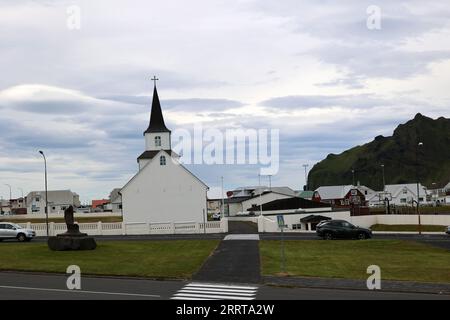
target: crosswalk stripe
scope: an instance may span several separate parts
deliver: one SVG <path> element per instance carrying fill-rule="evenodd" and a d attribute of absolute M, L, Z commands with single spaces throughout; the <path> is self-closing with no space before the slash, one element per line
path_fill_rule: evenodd
<path fill-rule="evenodd" d="M 190 293 L 209 294 L 216 294 L 227 295 L 246 296 L 254 296 L 254 293 L 247 293 L 229 292 L 221 292 L 213 291 L 197 290 L 193 290 L 181 289 L 183 290 L 179 290 L 178 293 Z"/>
<path fill-rule="evenodd" d="M 255 290 L 249 290 L 231 289 L 218 288 L 210 287 L 192 286 L 186 286 L 184 288 L 189 289 L 187 288 L 194 290 L 205 290 L 221 292 L 235 292 L 250 293 L 254 293 L 256 292 L 256 288 Z"/>
<path fill-rule="evenodd" d="M 182 288 L 175 293 L 171 299 L 182 300 L 212 300 L 210 299 L 219 300 L 251 300 L 255 299 L 257 292 L 258 287 L 222 284 L 218 283 L 217 284 L 211 283 L 201 283 L 195 282 L 187 284 Z"/>
<path fill-rule="evenodd" d="M 219 299 L 226 300 L 224 299 L 237 300 L 251 300 L 255 299 L 252 297 L 232 296 L 212 295 L 207 295 L 189 294 L 175 294 L 175 296 L 180 297 L 195 297 L 199 299 L 208 298 Z"/>
<path fill-rule="evenodd" d="M 231 288 L 238 289 L 255 290 L 259 288 L 257 287 L 242 286 L 228 285 L 221 284 L 203 283 L 205 284 L 199 283 L 191 283 L 186 285 L 187 286 L 196 286 L 207 287 L 224 288 L 228 288 L 233 289 Z"/>

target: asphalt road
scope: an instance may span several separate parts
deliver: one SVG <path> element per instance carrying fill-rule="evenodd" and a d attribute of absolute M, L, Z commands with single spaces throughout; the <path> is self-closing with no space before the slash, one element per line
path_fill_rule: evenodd
<path fill-rule="evenodd" d="M 101 300 L 130 299 L 134 300 L 138 299 L 151 300 L 171 299 L 189 283 L 184 281 L 158 281 L 143 279 L 97 277 L 81 277 L 81 290 L 67 290 L 66 285 L 67 275 L 40 274 L 8 272 L 0 272 L 0 300 L 22 299 L 31 300 L 90 300 L 94 299 Z M 415 293 L 402 293 L 362 290 L 307 289 L 303 288 L 289 288 L 266 286 L 258 286 L 255 290 L 255 299 L 260 300 L 288 300 L 337 299 L 353 300 L 368 299 L 389 299 L 439 299 L 450 300 L 450 295 L 442 295 Z M 221 294 L 231 291 L 231 290 L 221 290 Z"/>

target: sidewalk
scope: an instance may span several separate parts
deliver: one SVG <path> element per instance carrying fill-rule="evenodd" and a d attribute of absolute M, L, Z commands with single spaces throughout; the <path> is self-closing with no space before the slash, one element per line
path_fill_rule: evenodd
<path fill-rule="evenodd" d="M 263 281 L 265 284 L 279 286 L 287 286 L 307 288 L 347 289 L 362 290 L 368 290 L 365 279 L 358 280 L 354 279 L 330 278 L 297 277 L 286 277 L 264 276 Z M 450 283 L 427 283 L 404 281 L 381 280 L 381 291 L 402 292 L 426 293 L 450 295 Z"/>

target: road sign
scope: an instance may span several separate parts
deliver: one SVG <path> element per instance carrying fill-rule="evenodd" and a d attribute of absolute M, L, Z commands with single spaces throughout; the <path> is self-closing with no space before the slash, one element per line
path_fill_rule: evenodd
<path fill-rule="evenodd" d="M 278 227 L 282 229 L 285 227 L 284 216 L 282 215 L 277 215 L 277 217 Z"/>

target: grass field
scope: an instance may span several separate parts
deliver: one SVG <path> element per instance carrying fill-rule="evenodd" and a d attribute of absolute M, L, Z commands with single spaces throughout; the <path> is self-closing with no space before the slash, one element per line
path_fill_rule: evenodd
<path fill-rule="evenodd" d="M 406 231 L 417 232 L 418 230 L 418 225 L 392 225 L 376 224 L 371 226 L 371 230 L 374 231 Z M 446 226 L 433 225 L 421 225 L 421 230 L 425 232 L 445 232 L 446 228 Z"/>
<path fill-rule="evenodd" d="M 9 270 L 54 272 L 65 273 L 68 266 L 74 264 L 80 266 L 82 274 L 103 275 L 117 275 L 162 278 L 178 278 L 187 279 L 200 268 L 202 264 L 219 243 L 214 240 L 184 240 L 182 241 L 144 241 L 98 242 L 97 250 L 89 251 L 71 251 L 57 252 L 49 250 L 46 243 L 14 243 L 6 242 L 0 243 L 0 270 Z"/>
<path fill-rule="evenodd" d="M 98 216 L 100 217 L 75 217 L 75 221 L 79 223 L 96 223 L 100 221 L 103 222 L 122 222 L 122 217 L 102 216 Z M 11 216 L 0 217 L 0 221 L 5 221 L 15 223 L 25 223 L 29 222 L 34 223 L 46 223 L 45 219 L 41 218 L 37 219 L 20 219 L 14 218 Z M 63 216 L 60 218 L 49 218 L 49 222 L 62 223 L 66 222 L 65 221 Z"/>
<path fill-rule="evenodd" d="M 450 283 L 450 251 L 411 241 L 389 240 L 343 241 L 312 241 L 285 241 L 287 274 L 293 276 L 322 277 L 358 279 L 365 279 L 369 276 L 366 272 L 368 265 L 380 265 L 382 279 L 419 281 L 426 282 L 439 282 Z M 260 241 L 260 248 L 263 275 L 279 275 L 280 269 L 280 241 Z"/>

